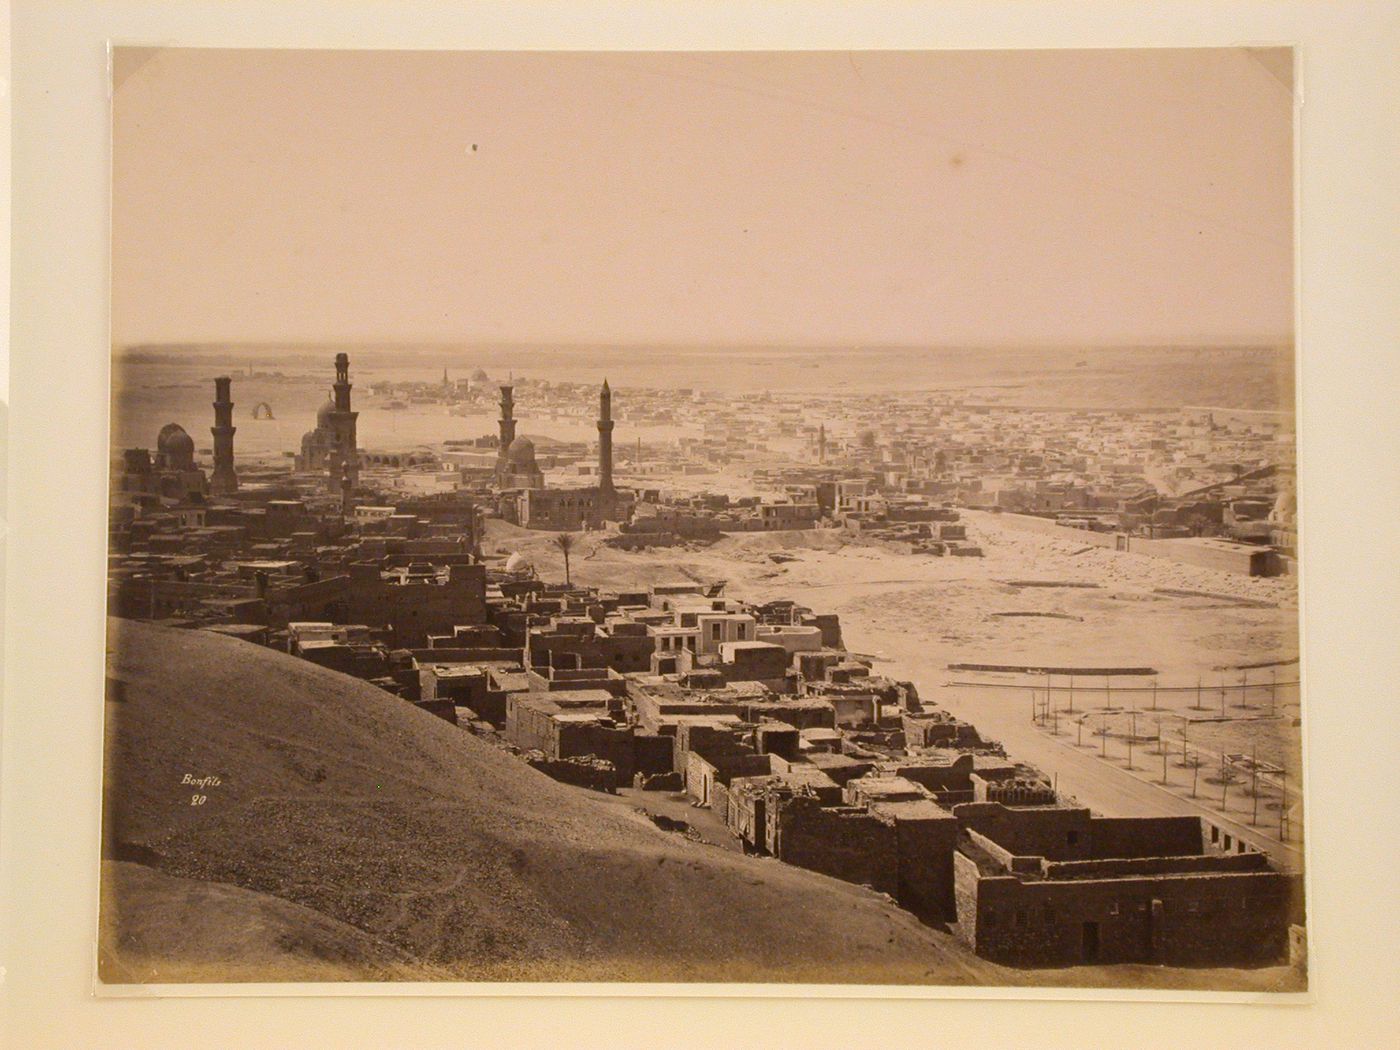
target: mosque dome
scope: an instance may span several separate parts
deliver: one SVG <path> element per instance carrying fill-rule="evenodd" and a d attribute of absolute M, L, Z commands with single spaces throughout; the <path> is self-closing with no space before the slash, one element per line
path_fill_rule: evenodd
<path fill-rule="evenodd" d="M 193 440 L 179 424 L 169 423 L 162 428 L 157 437 L 157 451 L 170 463 L 178 467 L 184 467 L 192 464 L 195 450 Z"/>
<path fill-rule="evenodd" d="M 337 411 L 336 405 L 333 399 L 328 398 L 317 411 L 317 424 L 318 428 L 329 428 L 331 418 Z"/>
<path fill-rule="evenodd" d="M 530 439 L 521 437 L 511 443 L 506 454 L 506 461 L 514 473 L 524 473 L 537 471 L 534 443 Z"/>
<path fill-rule="evenodd" d="M 511 573 L 530 571 L 531 563 L 527 557 L 517 551 L 511 554 L 505 565 L 505 571 Z"/>

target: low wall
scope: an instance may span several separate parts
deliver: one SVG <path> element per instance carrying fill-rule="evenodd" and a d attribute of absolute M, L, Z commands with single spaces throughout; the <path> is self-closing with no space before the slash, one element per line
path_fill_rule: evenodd
<path fill-rule="evenodd" d="M 1095 532 L 1058 525 L 1054 520 L 1025 515 L 1003 513 L 997 516 L 1000 521 L 1016 529 L 1073 540 L 1087 545 L 1168 559 L 1179 563 L 1245 575 L 1275 575 L 1283 571 L 1282 561 L 1270 552 L 1269 548 L 1246 545 L 1218 545 L 1193 539 L 1155 539 L 1116 532 Z"/>
<path fill-rule="evenodd" d="M 1068 880 L 1133 875 L 1159 875 L 1197 873 L 1208 874 L 1266 870 L 1268 866 L 1265 855 L 1258 853 L 1145 858 L 1131 858 L 1052 862 L 1044 861 L 1040 867 L 1045 878 L 1053 880 Z"/>

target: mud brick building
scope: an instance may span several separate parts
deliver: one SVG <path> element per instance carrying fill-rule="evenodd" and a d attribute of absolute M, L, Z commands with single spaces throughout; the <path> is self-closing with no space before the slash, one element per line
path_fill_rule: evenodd
<path fill-rule="evenodd" d="M 913 748 L 975 747 L 982 743 L 976 728 L 945 711 L 934 709 L 933 710 L 905 711 L 901 716 L 901 722 L 905 735 L 906 747 Z"/>
<path fill-rule="evenodd" d="M 675 736 L 682 719 L 722 717 L 739 721 L 743 706 L 739 697 L 726 690 L 721 683 L 718 689 L 693 690 L 682 685 L 676 676 L 631 676 L 626 681 L 627 696 L 639 728 L 649 733 Z"/>
<path fill-rule="evenodd" d="M 455 625 L 485 622 L 485 567 L 477 564 L 452 564 L 416 574 L 407 570 L 386 572 L 376 563 L 358 563 L 351 566 L 350 583 L 344 598 L 347 618 L 355 622 L 388 628 L 394 645 L 403 648 L 425 648 L 429 634 L 451 633 Z"/>
<path fill-rule="evenodd" d="M 1084 810 L 1054 809 L 1007 811 L 992 818 L 986 803 L 955 807 L 963 828 L 954 857 L 955 933 L 979 955 L 994 961 L 1016 966 L 1054 966 L 1087 963 L 1128 963 L 1206 966 L 1245 966 L 1283 963 L 1288 957 L 1289 926 L 1302 903 L 1299 878 L 1273 870 L 1265 856 L 1198 818 L 1092 818 Z"/>
<path fill-rule="evenodd" d="M 420 696 L 423 700 L 438 700 L 449 701 L 455 706 L 467 707 L 480 714 L 487 705 L 486 700 L 489 682 L 487 668 L 469 664 L 447 663 L 425 663 L 415 660 L 419 674 Z"/>
<path fill-rule="evenodd" d="M 610 762 L 615 772 L 614 786 L 630 785 L 635 771 L 633 729 L 622 721 L 620 705 L 609 693 L 601 690 L 584 689 L 549 693 L 513 693 L 507 697 L 506 736 L 515 746 L 527 751 L 540 751 L 551 763 L 590 756 Z"/>
<path fill-rule="evenodd" d="M 760 641 L 723 642 L 720 646 L 720 661 L 717 666 L 728 682 L 759 682 L 776 693 L 790 693 L 795 691 L 795 677 L 789 677 L 789 654 L 782 646 Z"/>
<path fill-rule="evenodd" d="M 650 671 L 656 644 L 647 625 L 620 618 L 610 618 L 600 625 L 589 617 L 556 617 L 546 626 L 530 627 L 527 632 L 527 648 L 530 664 L 556 667 L 609 668 L 621 674 Z"/>

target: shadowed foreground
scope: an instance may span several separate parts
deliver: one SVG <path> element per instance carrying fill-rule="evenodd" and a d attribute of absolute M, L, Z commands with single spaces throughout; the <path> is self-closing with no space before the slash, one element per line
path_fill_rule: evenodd
<path fill-rule="evenodd" d="M 1142 967 L 1013 972 L 975 958 L 945 933 L 922 925 L 878 894 L 767 859 L 745 857 L 660 831 L 643 816 L 553 781 L 447 723 L 372 686 L 273 651 L 214 634 L 111 620 L 109 687 L 100 976 L 105 983 L 308 980 L 578 980 L 936 984 L 1040 984 L 1275 989 L 1294 987 L 1288 971 L 1187 971 Z"/>

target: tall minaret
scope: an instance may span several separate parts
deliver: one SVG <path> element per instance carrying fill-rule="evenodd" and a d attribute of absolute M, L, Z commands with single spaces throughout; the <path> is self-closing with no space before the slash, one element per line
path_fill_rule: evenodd
<path fill-rule="evenodd" d="M 818 450 L 819 464 L 825 464 L 826 460 L 826 433 L 824 423 L 819 425 Z"/>
<path fill-rule="evenodd" d="M 337 354 L 335 359 L 336 381 L 333 385 L 335 412 L 332 418 L 332 424 L 335 431 L 342 461 L 352 486 L 358 484 L 358 465 L 356 423 L 358 413 L 351 410 L 351 384 L 348 378 L 348 355 L 342 352 Z"/>
<path fill-rule="evenodd" d="M 515 421 L 513 417 L 513 385 L 506 384 L 501 386 L 501 395 L 500 402 L 501 416 L 499 422 L 500 437 L 499 444 L 499 454 L 503 458 L 515 438 Z"/>
<path fill-rule="evenodd" d="M 610 500 L 614 496 L 612 435 L 614 424 L 611 415 L 611 390 L 605 378 L 600 393 L 600 413 L 597 425 L 599 433 L 599 494 L 606 500 Z"/>
<path fill-rule="evenodd" d="M 231 377 L 223 376 L 215 379 L 216 398 L 213 404 L 216 424 L 210 429 L 214 440 L 214 467 L 209 490 L 214 494 L 228 494 L 238 490 L 238 481 L 234 465 L 233 436 L 236 430 L 232 423 L 232 413 L 234 405 L 230 398 Z"/>

